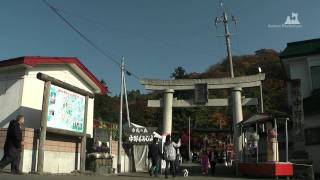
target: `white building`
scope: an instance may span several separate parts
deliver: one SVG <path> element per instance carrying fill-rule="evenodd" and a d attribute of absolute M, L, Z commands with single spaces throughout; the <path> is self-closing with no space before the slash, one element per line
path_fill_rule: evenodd
<path fill-rule="evenodd" d="M 300 119 L 302 126 L 297 127 L 301 127 L 304 133 L 305 150 L 309 153 L 309 159 L 313 162 L 314 168 L 316 173 L 320 173 L 320 97 L 320 39 L 313 39 L 309 40 L 288 43 L 287 46 L 280 56 L 288 79 L 288 87 L 289 91 L 288 98 L 288 103 L 292 110 L 293 120 Z M 298 91 L 292 90 L 295 88 L 301 92 L 294 93 Z"/>
<path fill-rule="evenodd" d="M 107 89 L 77 58 L 63 57 L 22 57 L 3 61 L 0 61 L 0 105 L 1 109 L 0 114 L 0 136 L 0 157 L 2 157 L 3 151 L 3 145 L 5 140 L 6 128 L 11 120 L 15 118 L 19 113 L 25 116 L 25 129 L 23 134 L 25 143 L 23 150 L 21 163 L 23 172 L 35 171 L 37 159 L 37 146 L 38 132 L 40 125 L 44 85 L 43 81 L 39 80 L 36 76 L 38 72 L 48 75 L 94 94 L 98 93 L 103 94 L 107 93 Z M 68 173 L 79 168 L 79 154 L 80 142 L 78 138 L 74 137 L 66 137 L 62 135 L 47 133 L 47 137 L 45 147 L 44 172 L 59 173 Z M 92 136 L 93 130 L 94 99 L 90 98 L 88 103 L 87 124 L 87 134 Z"/>

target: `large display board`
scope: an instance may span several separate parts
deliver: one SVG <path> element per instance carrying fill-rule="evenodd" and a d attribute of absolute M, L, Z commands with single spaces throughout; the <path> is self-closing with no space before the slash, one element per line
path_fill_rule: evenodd
<path fill-rule="evenodd" d="M 61 129 L 79 133 L 83 133 L 84 118 L 85 110 L 85 97 L 81 95 L 65 89 L 51 84 L 49 95 L 48 110 L 48 119 L 47 126 L 53 128 Z"/>

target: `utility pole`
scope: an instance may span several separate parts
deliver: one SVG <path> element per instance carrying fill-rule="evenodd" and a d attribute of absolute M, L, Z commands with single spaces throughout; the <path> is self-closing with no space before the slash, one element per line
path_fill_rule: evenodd
<path fill-rule="evenodd" d="M 122 138 L 122 121 L 123 113 L 122 115 L 123 109 L 123 99 L 124 81 L 124 57 L 122 57 L 121 68 L 121 82 L 120 99 L 120 109 L 119 126 L 119 137 L 118 144 L 117 161 L 117 172 L 120 173 L 121 173 L 121 156 Z"/>
<path fill-rule="evenodd" d="M 234 78 L 233 65 L 231 49 L 231 42 L 230 38 L 232 34 L 229 31 L 228 23 L 231 21 L 233 21 L 236 25 L 236 20 L 234 16 L 233 15 L 230 21 L 228 18 L 228 16 L 223 6 L 223 2 L 221 0 L 221 6 L 223 9 L 223 15 L 220 17 L 216 17 L 215 22 L 216 27 L 218 25 L 216 24 L 223 22 L 225 33 L 224 35 L 225 37 L 227 49 L 228 58 L 230 71 L 230 77 L 233 78 Z"/>
<path fill-rule="evenodd" d="M 242 88 L 240 87 L 234 87 L 232 91 L 232 97 L 233 119 L 233 139 L 235 147 L 236 154 L 235 161 L 235 172 L 237 176 L 239 174 L 238 163 L 242 161 L 243 143 L 243 138 L 242 131 L 241 127 L 239 130 L 238 124 L 243 120 L 242 107 L 241 96 Z M 225 34 L 224 35 L 226 43 L 229 66 L 230 72 L 230 78 L 234 78 L 233 64 L 232 60 L 231 45 L 231 35 L 232 35 L 229 31 L 229 22 L 232 21 L 236 24 L 237 23 L 235 17 L 233 16 L 229 19 L 226 11 L 221 0 L 220 4 L 223 10 L 223 13 L 221 17 L 216 17 L 215 22 L 216 27 L 218 25 L 216 24 L 223 22 Z"/>
<path fill-rule="evenodd" d="M 188 141 L 188 148 L 189 162 L 192 162 L 191 145 L 191 123 L 190 122 L 191 120 L 189 115 L 188 124 L 188 138 L 189 136 Z"/>

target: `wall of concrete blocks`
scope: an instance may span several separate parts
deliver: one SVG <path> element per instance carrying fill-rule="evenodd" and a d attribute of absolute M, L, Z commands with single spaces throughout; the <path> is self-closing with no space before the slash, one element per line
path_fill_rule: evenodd
<path fill-rule="evenodd" d="M 69 173 L 76 170 L 79 170 L 80 166 L 80 152 L 81 142 L 78 137 L 74 137 L 48 133 L 45 144 L 45 146 L 44 172 L 57 173 Z M 37 150 L 39 141 L 38 137 L 39 133 L 37 130 L 30 128 L 24 128 L 23 131 L 24 146 L 23 147 L 21 163 L 21 168 L 23 172 L 27 173 L 36 171 L 37 163 L 37 157 L 38 153 Z M 121 165 L 121 172 L 130 172 L 131 168 L 130 161 L 128 156 L 122 148 Z M 112 141 L 111 148 L 112 146 L 113 166 L 114 172 L 117 172 L 117 163 L 118 141 Z M 0 128 L 0 156 L 2 159 L 3 153 L 3 149 L 5 141 L 7 130 L 6 128 Z M 10 169 L 9 165 L 6 169 Z"/>
<path fill-rule="evenodd" d="M 69 173 L 76 170 L 79 170 L 80 164 L 80 148 L 81 146 L 80 139 L 76 137 L 71 137 L 55 134 L 47 133 L 47 139 L 45 143 L 45 151 L 44 168 L 44 172 L 57 173 Z M 31 128 L 25 128 L 23 131 L 23 136 L 24 144 L 23 149 L 21 155 L 21 170 L 26 173 L 36 171 L 37 160 L 38 136 L 39 133 L 35 130 Z M 7 129 L 3 128 L 0 131 L 0 154 L 2 158 L 3 153 L 3 149 L 6 137 Z"/>

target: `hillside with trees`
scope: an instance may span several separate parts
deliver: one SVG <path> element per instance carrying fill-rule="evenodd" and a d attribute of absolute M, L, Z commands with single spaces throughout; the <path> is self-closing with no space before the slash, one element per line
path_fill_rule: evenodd
<path fill-rule="evenodd" d="M 287 105 L 287 90 L 285 84 L 285 77 L 279 57 L 279 53 L 271 49 L 261 49 L 250 55 L 234 56 L 233 59 L 235 76 L 240 76 L 257 74 L 259 66 L 266 75 L 266 80 L 263 81 L 263 86 L 264 108 L 266 113 L 276 114 L 288 112 Z M 223 107 L 200 107 L 193 108 L 173 108 L 173 127 L 174 131 L 180 131 L 187 127 L 187 121 L 189 116 L 192 118 L 192 128 L 206 128 L 227 129 L 231 127 L 231 116 L 232 112 L 231 108 Z M 147 94 L 141 94 L 139 90 L 128 91 L 128 97 L 130 113 L 130 117 L 132 122 L 146 126 L 155 126 L 161 128 L 162 116 L 162 108 L 147 108 L 147 99 L 160 99 L 163 95 L 155 92 Z M 229 77 L 229 70 L 228 61 L 225 59 L 218 63 L 210 66 L 206 71 L 201 73 L 195 72 L 188 72 L 182 67 L 177 67 L 170 76 L 174 79 L 197 79 L 214 78 Z M 95 101 L 95 112 L 94 117 L 99 120 L 104 121 L 117 123 L 119 118 L 119 96 L 110 97 L 109 95 L 97 95 Z M 209 91 L 209 98 L 229 98 L 230 92 L 226 89 Z M 249 88 L 244 89 L 242 95 L 246 97 L 259 97 L 259 87 Z M 259 107 L 243 107 L 244 120 L 248 118 L 252 115 L 260 112 Z M 179 99 L 191 99 L 193 96 L 193 91 L 178 91 L 173 95 Z M 124 109 L 124 121 L 126 121 L 125 114 Z"/>

